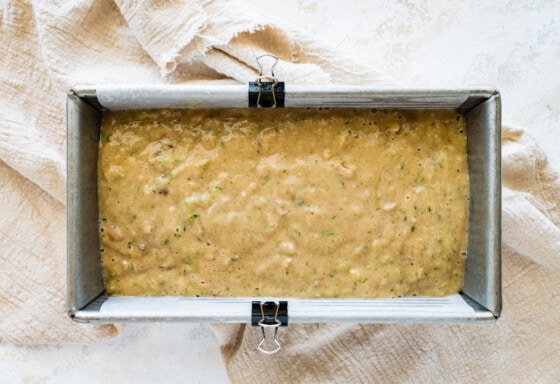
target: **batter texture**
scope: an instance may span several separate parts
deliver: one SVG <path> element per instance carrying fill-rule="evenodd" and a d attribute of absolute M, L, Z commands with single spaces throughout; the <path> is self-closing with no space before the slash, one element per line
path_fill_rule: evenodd
<path fill-rule="evenodd" d="M 331 298 L 340 297 L 367 298 L 411 296 L 442 296 L 459 292 L 462 286 L 467 243 L 469 190 L 467 166 L 465 119 L 457 110 L 417 111 L 361 109 L 209 109 L 106 112 L 102 127 L 99 151 L 99 194 L 101 254 L 107 293 L 119 295 L 160 295 L 238 297 L 268 296 L 281 297 Z"/>

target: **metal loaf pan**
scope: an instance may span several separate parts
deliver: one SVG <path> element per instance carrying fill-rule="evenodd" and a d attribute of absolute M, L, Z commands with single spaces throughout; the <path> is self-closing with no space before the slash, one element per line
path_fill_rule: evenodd
<path fill-rule="evenodd" d="M 467 126 L 468 162 L 470 182 L 470 222 L 464 288 L 459 294 L 441 298 L 418 297 L 387 299 L 318 299 L 258 298 L 273 301 L 286 300 L 289 305 L 289 320 L 293 323 L 414 323 L 478 323 L 495 321 L 501 313 L 501 137 L 501 107 L 499 94 L 495 89 L 482 87 L 455 89 L 429 89 L 363 86 L 305 86 L 285 85 L 285 107 L 320 107 L 438 109 L 457 108 L 465 114 Z M 197 108 L 248 107 L 248 89 L 246 85 L 200 85 L 132 86 L 76 86 L 68 93 L 67 104 L 67 235 L 68 277 L 67 307 L 70 317 L 76 321 L 101 323 L 147 321 L 180 321 L 250 323 L 253 298 L 124 297 L 106 295 L 101 270 L 98 231 L 97 173 L 97 157 L 101 120 L 105 110 L 153 108 Z"/>

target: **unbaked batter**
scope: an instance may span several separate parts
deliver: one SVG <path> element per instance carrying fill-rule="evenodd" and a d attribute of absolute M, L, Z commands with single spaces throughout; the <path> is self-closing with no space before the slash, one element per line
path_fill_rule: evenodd
<path fill-rule="evenodd" d="M 412 111 L 356 109 L 283 109 L 172 110 L 107 112 L 102 125 L 99 156 L 99 193 L 101 252 L 107 293 L 121 295 L 167 295 L 235 297 L 267 296 L 320 298 L 349 297 L 364 298 L 414 296 L 440 296 L 456 293 L 461 289 L 466 255 L 469 191 L 464 117 L 456 111 Z"/>

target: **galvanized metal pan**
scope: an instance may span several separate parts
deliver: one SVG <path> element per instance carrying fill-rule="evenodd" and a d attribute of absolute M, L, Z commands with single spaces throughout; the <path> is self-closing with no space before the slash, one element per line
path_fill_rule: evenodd
<path fill-rule="evenodd" d="M 459 294 L 441 298 L 416 297 L 389 299 L 300 299 L 271 297 L 258 300 L 275 302 L 284 301 L 289 305 L 289 321 L 295 323 L 481 323 L 495 321 L 500 315 L 502 305 L 501 294 L 501 180 L 500 157 L 501 107 L 499 94 L 494 88 L 470 87 L 460 89 L 376 87 L 372 86 L 307 86 L 285 85 L 284 107 L 400 108 L 405 109 L 440 109 L 457 108 L 465 114 L 467 127 L 468 161 L 470 184 L 470 202 L 469 235 L 464 287 Z M 152 108 L 247 108 L 249 100 L 247 85 L 212 86 L 208 85 L 100 85 L 96 86 L 77 86 L 69 91 L 67 101 L 67 152 L 68 278 L 67 307 L 69 316 L 76 321 L 101 323 L 151 321 L 177 321 L 251 323 L 254 310 L 253 298 L 127 297 L 109 296 L 105 292 L 101 269 L 98 232 L 97 173 L 97 155 L 101 121 L 105 110 L 118 110 Z"/>

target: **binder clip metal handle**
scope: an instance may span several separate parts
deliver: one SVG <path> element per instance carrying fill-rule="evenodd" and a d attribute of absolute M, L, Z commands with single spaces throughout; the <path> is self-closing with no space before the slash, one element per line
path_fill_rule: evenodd
<path fill-rule="evenodd" d="M 273 81 L 278 82 L 276 78 L 274 73 L 274 69 L 277 64 L 279 60 L 276 56 L 269 54 L 263 54 L 263 55 L 256 57 L 256 59 L 259 69 L 259 78 L 257 78 L 257 82 L 258 82 L 260 78 L 267 78 Z M 263 76 L 263 67 L 261 61 L 264 57 L 269 57 L 273 59 L 274 61 L 270 69 L 271 76 Z"/>
<path fill-rule="evenodd" d="M 257 347 L 259 351 L 265 354 L 270 355 L 277 353 L 281 349 L 281 345 L 278 339 L 278 328 L 281 323 L 279 322 L 275 324 L 265 324 L 259 322 L 259 326 L 261 327 L 262 336 L 262 340 L 260 342 Z M 265 349 L 264 345 L 267 340 L 266 332 L 265 329 L 274 329 L 273 336 L 273 342 L 276 348 L 272 349 Z"/>

